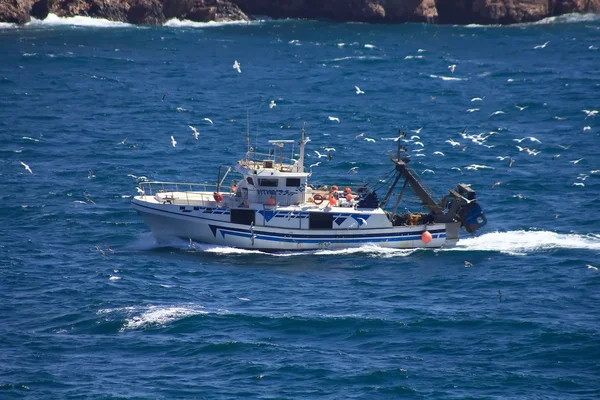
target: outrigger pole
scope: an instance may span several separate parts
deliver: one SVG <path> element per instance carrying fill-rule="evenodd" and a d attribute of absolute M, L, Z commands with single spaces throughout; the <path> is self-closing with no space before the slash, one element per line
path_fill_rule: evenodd
<path fill-rule="evenodd" d="M 406 187 L 408 184 L 417 196 L 432 215 L 435 222 L 442 223 L 458 221 L 462 221 L 469 232 L 476 229 L 481 225 L 485 224 L 483 214 L 475 202 L 476 196 L 475 191 L 463 184 L 459 184 L 455 190 L 451 189 L 440 203 L 436 202 L 411 168 L 406 164 L 411 160 L 409 155 L 401 155 L 403 149 L 399 142 L 398 147 L 397 156 L 390 158 L 395 165 L 396 176 L 393 182 L 385 196 L 379 205 L 379 208 L 385 206 L 400 178 L 404 178 L 405 182 L 393 210 L 393 214 L 395 214 Z M 465 224 L 467 218 L 472 219 L 467 215 L 470 205 L 477 206 L 478 210 L 472 213 L 481 213 L 482 221 L 476 228 L 474 224 Z"/>

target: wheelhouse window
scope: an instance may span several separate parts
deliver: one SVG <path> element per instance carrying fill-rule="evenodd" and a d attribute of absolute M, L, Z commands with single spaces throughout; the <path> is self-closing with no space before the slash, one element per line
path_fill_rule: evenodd
<path fill-rule="evenodd" d="M 279 180 L 277 179 L 272 179 L 262 178 L 260 179 L 259 180 L 259 185 L 262 187 L 278 187 L 279 183 Z"/>
<path fill-rule="evenodd" d="M 289 187 L 296 187 L 300 186 L 300 178 L 287 178 L 286 181 L 286 186 Z"/>
<path fill-rule="evenodd" d="M 254 185 L 253 179 L 251 177 L 247 177 L 246 179 L 247 181 L 250 185 Z"/>

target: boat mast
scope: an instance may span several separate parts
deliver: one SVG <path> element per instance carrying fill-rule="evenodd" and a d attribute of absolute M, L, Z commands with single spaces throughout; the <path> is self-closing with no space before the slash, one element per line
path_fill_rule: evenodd
<path fill-rule="evenodd" d="M 297 172 L 299 172 L 303 173 L 304 171 L 304 163 L 305 145 L 310 141 L 310 137 L 305 137 L 305 131 L 304 126 L 301 131 L 302 137 L 301 135 L 301 139 L 299 142 L 300 151 L 299 156 L 299 160 L 297 164 L 296 165 Z"/>

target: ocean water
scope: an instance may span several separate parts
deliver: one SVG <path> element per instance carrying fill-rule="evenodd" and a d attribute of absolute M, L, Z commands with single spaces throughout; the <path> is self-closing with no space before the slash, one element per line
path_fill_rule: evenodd
<path fill-rule="evenodd" d="M 511 27 L 337 24 L 306 21 L 268 21 L 245 24 L 198 24 L 174 21 L 163 27 L 141 27 L 82 18 L 35 21 L 23 27 L 0 25 L 0 222 L 0 398 L 74 399 L 225 398 L 595 399 L 600 397 L 600 271 L 600 199 L 600 117 L 586 111 L 600 110 L 600 17 L 570 15 Z M 270 254 L 190 243 L 174 238 L 155 239 L 129 205 L 138 179 L 186 182 L 215 182 L 218 165 L 233 165 L 245 150 L 246 113 L 254 146 L 264 150 L 267 139 L 297 139 L 303 126 L 310 137 L 308 164 L 316 162 L 314 150 L 334 146 L 333 159 L 313 168 L 312 182 L 349 186 L 382 184 L 392 167 L 387 155 L 399 128 L 419 137 L 406 145 L 414 155 L 411 165 L 440 197 L 459 181 L 473 185 L 490 222 L 473 237 L 466 234 L 455 249 L 399 251 L 369 246 L 352 250 Z M 201 131 L 196 142 L 188 125 Z M 231 67 L 238 60 L 241 74 Z"/>

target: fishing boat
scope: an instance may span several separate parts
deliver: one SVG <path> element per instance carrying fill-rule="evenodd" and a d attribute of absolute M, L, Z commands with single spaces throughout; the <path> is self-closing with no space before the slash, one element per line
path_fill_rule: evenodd
<path fill-rule="evenodd" d="M 411 157 L 400 145 L 390 158 L 394 166 L 394 176 L 384 196 L 380 199 L 376 191 L 364 186 L 359 188 L 341 187 L 334 184 L 317 186 L 307 182 L 312 173 L 304 171 L 305 146 L 311 140 L 302 133 L 296 157 L 284 157 L 284 147 L 288 144 L 296 144 L 296 140 L 268 140 L 272 150 L 262 154 L 249 146 L 246 154 L 233 168 L 241 177 L 224 184 L 232 168 L 220 169 L 215 185 L 173 182 L 140 182 L 138 189 L 139 195 L 132 198 L 132 205 L 156 236 L 169 235 L 192 241 L 248 249 L 279 251 L 352 248 L 371 244 L 382 247 L 399 249 L 448 247 L 456 245 L 459 239 L 461 226 L 470 234 L 485 225 L 487 220 L 476 198 L 476 192 L 467 185 L 460 184 L 437 202 L 419 176 L 408 165 Z M 397 212 L 407 188 L 421 201 L 421 212 Z"/>

